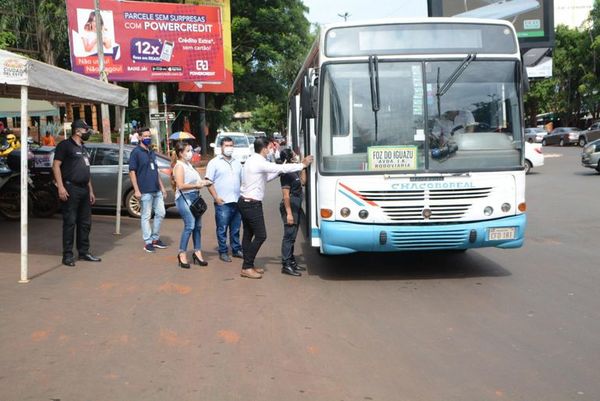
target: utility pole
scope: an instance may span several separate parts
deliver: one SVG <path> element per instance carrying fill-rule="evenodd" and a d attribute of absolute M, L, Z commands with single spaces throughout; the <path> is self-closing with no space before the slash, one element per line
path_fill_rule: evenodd
<path fill-rule="evenodd" d="M 99 79 L 104 82 L 108 83 L 108 78 L 105 69 L 102 32 L 103 26 L 100 10 L 99 0 L 94 0 L 96 26 L 97 44 L 97 50 L 99 65 Z M 109 108 L 107 104 L 101 104 L 102 126 L 103 143 L 111 143 L 110 120 Z"/>

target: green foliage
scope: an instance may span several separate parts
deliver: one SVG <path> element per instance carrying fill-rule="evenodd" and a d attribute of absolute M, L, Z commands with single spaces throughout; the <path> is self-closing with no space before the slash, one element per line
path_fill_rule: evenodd
<path fill-rule="evenodd" d="M 555 48 L 553 52 L 553 78 L 533 82 L 530 91 L 525 98 L 525 108 L 529 123 L 535 122 L 535 114 L 550 112 L 559 113 L 563 125 L 576 126 L 580 124 L 580 119 L 589 113 L 597 120 L 600 116 L 600 53 L 600 0 L 595 0 L 590 16 L 582 28 L 576 29 L 569 28 L 565 26 L 557 26 L 555 34 Z"/>

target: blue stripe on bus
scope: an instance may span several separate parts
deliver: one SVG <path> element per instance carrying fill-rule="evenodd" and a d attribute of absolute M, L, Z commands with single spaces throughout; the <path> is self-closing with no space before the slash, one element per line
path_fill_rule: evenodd
<path fill-rule="evenodd" d="M 364 204 L 356 200 L 356 199 L 345 192 L 339 189 L 338 190 L 339 192 L 347 197 L 359 206 L 364 206 Z"/>
<path fill-rule="evenodd" d="M 524 241 L 524 235 L 527 219 L 525 214 L 484 221 L 446 224 L 442 225 L 393 225 L 363 224 L 340 221 L 332 221 L 322 220 L 320 228 L 321 248 L 323 253 L 332 255 L 359 252 L 380 252 L 423 251 L 480 248 L 484 247 L 513 248 L 521 247 Z M 516 227 L 515 239 L 499 240 L 488 240 L 487 235 L 489 228 Z"/>

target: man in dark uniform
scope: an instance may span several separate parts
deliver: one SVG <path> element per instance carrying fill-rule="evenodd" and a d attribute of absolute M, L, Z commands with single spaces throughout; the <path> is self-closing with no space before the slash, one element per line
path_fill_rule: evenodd
<path fill-rule="evenodd" d="M 102 260 L 89 252 L 89 235 L 91 227 L 91 205 L 95 203 L 95 197 L 91 182 L 89 154 L 84 146 L 84 142 L 88 139 L 92 132 L 84 120 L 76 120 L 72 125 L 72 134 L 70 138 L 59 143 L 56 148 L 52 169 L 58 189 L 59 196 L 62 202 L 63 226 L 63 256 L 62 263 L 67 266 L 76 266 L 73 254 L 73 248 L 75 229 L 77 233 L 76 243 L 79 259 L 92 262 L 98 262 Z"/>

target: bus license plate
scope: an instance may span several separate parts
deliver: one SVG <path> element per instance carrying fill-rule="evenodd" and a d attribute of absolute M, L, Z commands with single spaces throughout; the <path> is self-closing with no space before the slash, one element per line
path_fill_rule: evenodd
<path fill-rule="evenodd" d="M 488 231 L 488 240 L 492 241 L 495 240 L 510 240 L 515 238 L 516 232 L 516 227 L 506 227 L 504 228 L 490 228 Z"/>

